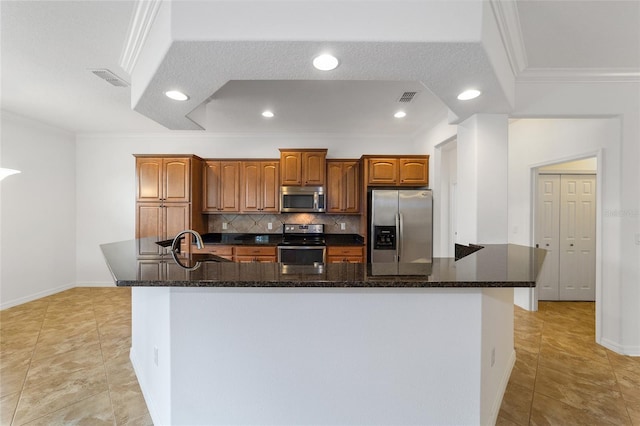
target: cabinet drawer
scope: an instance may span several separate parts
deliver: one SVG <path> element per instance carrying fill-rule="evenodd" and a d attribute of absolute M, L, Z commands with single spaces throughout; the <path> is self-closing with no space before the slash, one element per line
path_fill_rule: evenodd
<path fill-rule="evenodd" d="M 327 249 L 327 256 L 363 256 L 363 247 L 359 246 L 329 246 Z"/>
<path fill-rule="evenodd" d="M 225 245 L 205 245 L 202 249 L 198 249 L 194 244 L 191 248 L 193 253 L 210 253 L 218 256 L 227 258 L 231 259 L 233 252 L 233 246 Z"/>
<path fill-rule="evenodd" d="M 328 256 L 327 259 L 327 263 L 363 263 L 363 257 L 361 256 Z"/>
<path fill-rule="evenodd" d="M 276 256 L 248 256 L 244 255 L 240 256 L 236 255 L 234 258 L 234 261 L 240 263 L 273 263 L 277 262 Z"/>
<path fill-rule="evenodd" d="M 235 256 L 276 256 L 276 246 L 235 246 Z"/>

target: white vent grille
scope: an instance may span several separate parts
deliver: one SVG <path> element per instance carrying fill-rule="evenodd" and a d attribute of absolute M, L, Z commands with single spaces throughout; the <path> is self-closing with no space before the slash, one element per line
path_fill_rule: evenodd
<path fill-rule="evenodd" d="M 404 92 L 398 100 L 398 102 L 403 103 L 408 103 L 412 101 L 417 94 L 419 92 L 413 91 L 411 92 Z"/>
<path fill-rule="evenodd" d="M 91 72 L 102 79 L 106 81 L 114 86 L 123 87 L 128 87 L 130 84 L 116 75 L 111 71 L 107 69 L 92 69 Z"/>

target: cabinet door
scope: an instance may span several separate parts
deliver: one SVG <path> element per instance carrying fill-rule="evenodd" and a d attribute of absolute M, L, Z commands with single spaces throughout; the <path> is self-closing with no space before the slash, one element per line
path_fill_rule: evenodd
<path fill-rule="evenodd" d="M 162 183 L 162 176 L 163 162 L 162 158 L 136 158 L 137 197 L 137 201 L 160 201 L 163 196 Z"/>
<path fill-rule="evenodd" d="M 163 200 L 169 202 L 190 202 L 190 159 L 186 158 L 165 158 L 163 161 Z"/>
<path fill-rule="evenodd" d="M 261 171 L 261 166 L 259 162 L 242 162 L 241 181 L 242 192 L 241 199 L 241 212 L 256 212 L 261 210 L 261 181 L 260 177 Z"/>
<path fill-rule="evenodd" d="M 361 189 L 359 181 L 360 177 L 359 173 L 360 169 L 358 161 L 353 161 L 343 163 L 343 179 L 342 190 L 344 199 L 343 210 L 344 213 L 360 213 L 360 206 L 359 202 Z"/>
<path fill-rule="evenodd" d="M 173 239 L 178 233 L 191 227 L 190 216 L 191 205 L 188 203 L 172 203 L 163 205 L 164 237 L 166 239 Z"/>
<path fill-rule="evenodd" d="M 262 205 L 261 207 L 263 212 L 279 212 L 279 163 L 274 161 L 269 162 L 261 162 L 261 185 Z"/>
<path fill-rule="evenodd" d="M 228 212 L 240 212 L 240 162 L 234 161 L 221 161 L 220 166 L 221 173 L 220 186 L 220 202 L 219 211 Z"/>
<path fill-rule="evenodd" d="M 285 185 L 298 186 L 302 184 L 302 176 L 301 172 L 302 168 L 302 153 L 298 151 L 281 151 L 280 168 L 281 185 Z"/>
<path fill-rule="evenodd" d="M 138 255 L 160 255 L 162 248 L 154 242 L 166 239 L 163 230 L 163 208 L 161 203 L 150 202 L 148 203 L 138 203 L 136 207 L 136 221 L 137 225 L 136 232 L 136 239 L 149 237 L 153 237 L 151 241 L 140 241 Z"/>
<path fill-rule="evenodd" d="M 398 158 L 377 158 L 377 159 L 368 159 L 368 172 L 369 176 L 368 181 L 369 184 L 388 185 L 396 185 L 398 181 L 397 171 L 398 169 Z"/>
<path fill-rule="evenodd" d="M 344 193 L 343 192 L 343 163 L 336 161 L 329 161 L 327 164 L 327 186 L 326 190 L 327 192 L 326 199 L 327 204 L 326 209 L 327 213 L 341 213 L 343 210 Z"/>
<path fill-rule="evenodd" d="M 407 185 L 428 185 L 428 160 L 424 159 L 400 159 L 399 170 L 400 184 Z"/>
<path fill-rule="evenodd" d="M 233 161 L 206 161 L 204 165 L 203 188 L 203 212 L 209 213 L 226 212 L 235 212 L 239 211 L 239 162 Z"/>
<path fill-rule="evenodd" d="M 302 152 L 302 169 L 303 185 L 308 186 L 323 186 L 325 182 L 326 156 L 326 152 Z"/>
<path fill-rule="evenodd" d="M 220 207 L 220 177 L 221 179 L 220 165 L 220 161 L 207 161 L 204 163 L 203 180 L 203 212 L 218 212 Z"/>

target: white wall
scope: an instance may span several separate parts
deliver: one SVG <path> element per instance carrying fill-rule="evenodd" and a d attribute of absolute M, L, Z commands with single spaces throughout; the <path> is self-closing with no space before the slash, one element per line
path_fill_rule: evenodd
<path fill-rule="evenodd" d="M 112 280 L 99 248 L 99 244 L 135 238 L 135 161 L 132 154 L 194 154 L 206 158 L 280 158 L 278 148 L 305 148 L 309 147 L 328 148 L 328 158 L 358 158 L 364 154 L 425 154 L 411 140 L 398 138 L 372 138 L 284 135 L 265 137 L 255 136 L 233 137 L 215 136 L 206 133 L 192 132 L 173 132 L 169 134 L 121 135 L 98 134 L 94 135 L 78 135 L 76 164 L 77 170 L 77 285 L 109 285 Z"/>
<path fill-rule="evenodd" d="M 0 308 L 6 308 L 75 286 L 75 143 L 73 134 L 2 111 L 1 117 L 2 165 L 20 170 L 21 174 L 2 181 L 0 234 L 1 256 Z"/>

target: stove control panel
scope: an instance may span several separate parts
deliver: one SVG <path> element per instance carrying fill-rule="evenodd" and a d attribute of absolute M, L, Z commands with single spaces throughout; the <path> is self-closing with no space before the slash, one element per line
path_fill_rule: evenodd
<path fill-rule="evenodd" d="M 324 234 L 324 224 L 283 224 L 283 233 L 288 234 Z"/>

